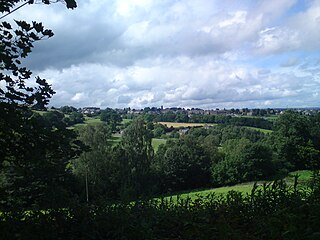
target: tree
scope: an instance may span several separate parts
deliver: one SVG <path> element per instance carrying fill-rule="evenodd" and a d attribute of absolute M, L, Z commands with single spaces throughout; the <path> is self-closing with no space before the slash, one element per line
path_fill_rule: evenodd
<path fill-rule="evenodd" d="M 112 155 L 111 136 L 112 132 L 111 127 L 101 122 L 100 124 L 88 125 L 78 130 L 79 138 L 89 149 L 80 155 L 79 158 L 73 161 L 73 170 L 82 186 L 82 195 L 87 194 L 89 202 L 97 201 L 101 199 L 114 198 L 118 197 L 118 173 L 119 169 Z"/>
<path fill-rule="evenodd" d="M 84 119 L 85 121 L 83 114 L 79 112 L 72 112 L 69 116 L 69 125 L 72 125 L 80 123 L 84 123 Z"/>
<path fill-rule="evenodd" d="M 107 123 L 108 124 L 112 126 L 112 130 L 115 131 L 117 126 L 117 125 L 121 123 L 122 119 L 121 115 L 114 110 L 110 108 L 106 108 L 108 109 L 103 110 L 100 115 L 100 120 Z"/>
<path fill-rule="evenodd" d="M 51 124 L 56 128 L 61 129 L 61 128 L 65 128 L 67 124 L 65 123 L 65 119 L 64 114 L 58 111 L 49 111 L 44 114 L 43 115 L 44 118 Z"/>
<path fill-rule="evenodd" d="M 76 135 L 73 131 L 67 129 L 61 119 L 57 118 L 55 121 L 51 121 L 47 118 L 42 116 L 27 109 L 23 109 L 8 105 L 1 113 L 4 118 L 0 118 L 0 179 L 0 205 L 2 209 L 8 210 L 13 209 L 52 208 L 66 206 L 72 194 L 72 179 L 71 170 L 68 166 L 70 160 L 76 156 L 80 151 L 79 144 L 75 139 Z"/>
<path fill-rule="evenodd" d="M 53 32 L 49 29 L 45 29 L 43 25 L 34 21 L 30 24 L 24 21 L 14 20 L 18 27 L 14 28 L 10 23 L 4 21 L 0 23 L 0 70 L 4 72 L 0 72 L 0 81 L 5 87 L 0 87 L 0 100 L 1 102 L 33 104 L 37 108 L 44 109 L 50 98 L 54 93 L 54 92 L 44 78 L 36 77 L 37 87 L 29 87 L 25 82 L 31 78 L 32 72 L 26 68 L 21 66 L 22 62 L 22 59 L 26 58 L 32 50 L 34 43 L 43 39 L 49 38 L 53 36 Z M 0 12 L 4 15 L 0 18 L 2 19 L 9 14 L 27 4 L 34 4 L 38 2 L 34 0 L 0 0 Z M 65 0 L 67 7 L 72 9 L 76 7 L 76 2 L 73 0 Z M 50 0 L 42 0 L 43 3 L 50 4 Z M 16 7 L 20 2 L 23 5 Z"/>
<path fill-rule="evenodd" d="M 16 27 L 3 20 L 0 24 L 0 128 L 0 203 L 3 210 L 13 210 L 37 208 L 50 208 L 66 206 L 70 194 L 71 176 L 68 166 L 69 161 L 79 153 L 79 144 L 75 139 L 75 135 L 73 131 L 66 129 L 59 116 L 53 121 L 32 112 L 29 107 L 44 109 L 54 92 L 49 84 L 43 79 L 36 77 L 36 84 L 26 83 L 31 79 L 32 72 L 22 65 L 22 61 L 31 52 L 35 42 L 52 37 L 54 32 L 43 27 L 42 23 L 33 22 L 29 24 L 24 21 L 15 20 Z M 0 0 L 1 20 L 13 12 L 28 4 L 42 3 L 51 4 L 49 0 L 36 1 L 32 0 Z M 76 7 L 75 0 L 65 0 L 67 7 L 72 8 Z"/>
<path fill-rule="evenodd" d="M 252 143 L 247 139 L 243 138 L 241 139 L 232 139 L 225 142 L 222 148 L 224 153 L 224 159 L 214 165 L 213 164 L 212 173 L 213 183 L 216 185 L 226 185 L 239 183 L 243 182 L 263 179 L 271 177 L 275 173 L 273 164 L 272 159 L 272 154 L 271 149 L 264 145 L 260 143 Z"/>
<path fill-rule="evenodd" d="M 185 137 L 176 141 L 169 141 L 164 145 L 160 145 L 154 160 L 153 167 L 156 171 L 159 178 L 161 192 L 167 192 L 190 189 L 208 186 L 210 183 L 210 177 L 211 159 L 199 142 L 190 137 Z"/>
<path fill-rule="evenodd" d="M 156 124 L 153 131 L 155 139 L 156 138 L 160 138 L 164 133 L 165 135 L 165 126 L 164 126 L 161 124 Z"/>
<path fill-rule="evenodd" d="M 151 170 L 150 165 L 154 154 L 152 144 L 151 146 L 152 134 L 151 130 L 147 129 L 144 122 L 143 118 L 138 118 L 133 120 L 131 124 L 124 131 L 118 152 L 122 152 L 124 157 L 120 158 L 124 161 L 120 162 L 122 174 L 122 196 L 125 198 L 131 198 L 147 194 L 150 189 L 150 185 Z"/>
<path fill-rule="evenodd" d="M 290 164 L 291 166 L 290 170 L 299 170 L 308 168 L 310 154 L 307 154 L 307 152 L 313 152 L 312 148 L 316 149 L 311 132 L 311 127 L 313 124 L 307 116 L 300 115 L 299 113 L 291 111 L 287 111 L 279 117 L 275 123 L 274 132 L 274 147 L 280 159 Z"/>
<path fill-rule="evenodd" d="M 59 110 L 65 114 L 70 114 L 74 112 L 78 112 L 78 111 L 75 107 L 71 106 L 63 106 L 62 108 L 61 106 Z"/>

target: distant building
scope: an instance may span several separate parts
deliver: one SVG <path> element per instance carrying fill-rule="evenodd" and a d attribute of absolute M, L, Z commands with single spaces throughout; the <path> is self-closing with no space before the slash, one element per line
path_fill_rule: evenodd
<path fill-rule="evenodd" d="M 95 114 L 99 114 L 101 111 L 101 109 L 97 107 L 85 107 L 81 109 L 81 113 L 86 114 L 91 114 L 91 115 Z"/>

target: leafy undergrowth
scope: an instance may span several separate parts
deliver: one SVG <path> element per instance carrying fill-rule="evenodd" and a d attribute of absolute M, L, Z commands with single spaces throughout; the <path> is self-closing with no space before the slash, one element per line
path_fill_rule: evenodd
<path fill-rule="evenodd" d="M 80 206 L 66 210 L 34 211 L 26 216 L 23 212 L 9 213 L 3 213 L 0 217 L 0 230 L 2 239 L 193 239 L 244 239 L 248 240 L 255 239 L 319 239 L 320 233 L 320 198 L 319 181 L 307 191 L 297 188 L 297 184 L 290 186 L 281 181 L 265 184 L 260 189 L 255 186 L 249 194 L 244 194 L 240 192 L 231 191 L 224 195 L 210 194 L 204 197 L 180 199 L 173 201 L 166 198 L 141 201 L 128 204 L 123 203 L 101 206 Z"/>

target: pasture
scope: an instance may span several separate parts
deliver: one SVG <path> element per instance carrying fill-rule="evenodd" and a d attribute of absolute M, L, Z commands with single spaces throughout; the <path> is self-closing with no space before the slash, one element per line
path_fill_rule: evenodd
<path fill-rule="evenodd" d="M 253 127 L 243 126 L 246 128 L 253 130 L 259 131 L 263 133 L 268 134 L 274 132 L 271 130 L 265 129 Z"/>
<path fill-rule="evenodd" d="M 179 128 L 196 127 L 213 126 L 217 125 L 218 124 L 210 123 L 211 124 L 207 123 L 185 123 L 169 122 L 158 122 L 158 123 L 168 127 L 169 128 L 173 127 L 174 128 Z"/>
<path fill-rule="evenodd" d="M 174 194 L 169 196 L 164 197 L 167 199 L 171 199 L 170 198 L 174 201 L 178 200 L 179 199 L 189 199 L 194 200 L 200 197 L 204 197 L 209 195 L 210 194 L 224 195 L 228 193 L 230 191 L 235 191 L 240 192 L 244 194 L 248 194 L 251 192 L 254 185 L 254 182 L 246 182 L 248 183 L 243 183 L 232 186 L 228 186 L 216 188 L 207 189 L 203 190 L 191 190 L 187 192 L 183 192 L 178 194 Z M 299 176 L 298 181 L 301 187 L 302 187 L 306 186 L 311 179 L 312 177 L 312 171 L 308 170 L 299 170 L 301 171 L 290 172 L 286 178 L 284 178 L 285 182 L 290 186 L 292 186 L 294 182 L 294 176 L 297 175 Z M 262 186 L 264 182 L 265 183 L 269 183 L 272 181 L 261 181 L 257 182 L 258 188 Z"/>
<path fill-rule="evenodd" d="M 152 141 L 152 145 L 155 152 L 157 152 L 158 149 L 161 144 L 165 144 L 167 140 L 165 139 L 153 138 Z"/>
<path fill-rule="evenodd" d="M 194 200 L 200 198 L 198 197 L 203 197 L 207 196 L 211 194 L 223 195 L 228 193 L 230 191 L 236 191 L 241 192 L 245 194 L 250 193 L 254 184 L 255 183 L 251 182 L 249 183 L 245 183 L 232 186 L 230 186 L 215 188 L 203 190 L 192 190 L 188 192 L 184 192 L 179 194 L 175 194 L 170 196 L 164 197 L 167 199 L 171 199 L 175 201 L 179 199 L 189 199 Z M 259 184 L 262 185 L 262 182 Z"/>

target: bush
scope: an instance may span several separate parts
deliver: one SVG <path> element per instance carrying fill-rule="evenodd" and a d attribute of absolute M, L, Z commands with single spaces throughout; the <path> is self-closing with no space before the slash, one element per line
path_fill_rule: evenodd
<path fill-rule="evenodd" d="M 231 191 L 225 196 L 211 194 L 205 197 L 199 197 L 195 200 L 179 198 L 176 202 L 169 198 L 164 198 L 132 202 L 128 204 L 122 203 L 99 206 L 80 206 L 68 209 L 12 213 L 1 213 L 0 218 L 0 230 L 2 239 L 133 239 L 267 239 L 318 239 L 319 235 L 320 215 L 320 192 L 311 189 L 300 190 L 296 187 L 292 188 L 287 186 L 281 181 L 259 187 L 256 184 L 251 193 L 245 195 L 239 192 Z"/>

